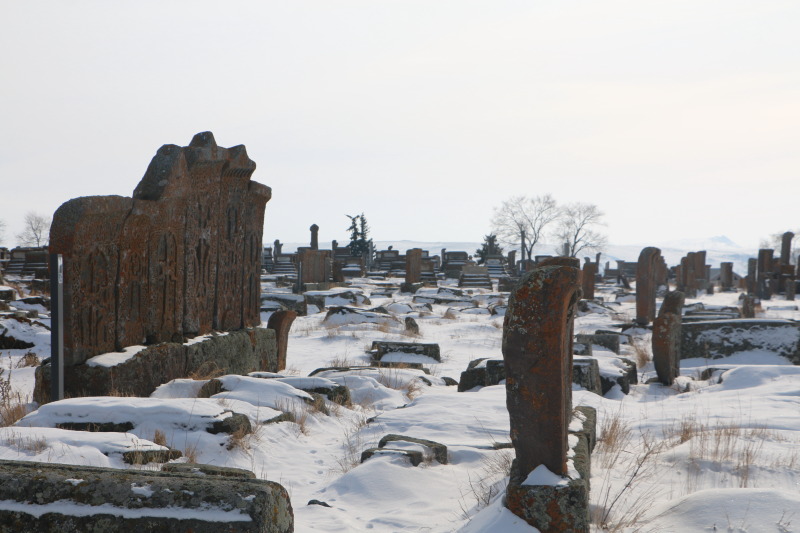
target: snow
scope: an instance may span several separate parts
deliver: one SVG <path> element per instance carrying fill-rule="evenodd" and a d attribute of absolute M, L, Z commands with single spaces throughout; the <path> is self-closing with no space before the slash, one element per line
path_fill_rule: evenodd
<path fill-rule="evenodd" d="M 95 356 L 86 361 L 87 366 L 93 366 L 112 367 L 126 362 L 131 359 L 140 352 L 146 349 L 146 346 L 140 345 L 125 347 L 121 352 L 113 352 Z"/>
<path fill-rule="evenodd" d="M 9 500 L 0 500 L 0 509 L 25 513 L 38 518 L 47 513 L 57 513 L 70 516 L 83 517 L 104 514 L 116 516 L 123 518 L 139 518 L 143 517 L 177 519 L 194 519 L 212 522 L 251 522 L 252 518 L 246 513 L 240 510 L 225 510 L 208 506 L 204 508 L 178 508 L 174 507 L 156 508 L 145 507 L 135 508 L 123 508 L 114 506 L 110 504 L 94 505 L 79 504 L 68 501 L 59 501 L 46 504 L 22 504 Z"/>
<path fill-rule="evenodd" d="M 183 452 L 194 451 L 198 462 L 251 470 L 260 478 L 282 483 L 291 494 L 297 533 L 394 531 L 531 533 L 537 531 L 503 507 L 502 500 L 513 450 L 496 447 L 510 442 L 505 386 L 497 385 L 460 393 L 441 378 L 458 378 L 469 362 L 479 358 L 501 359 L 502 317 L 461 312 L 447 313 L 451 305 L 434 304 L 423 314 L 411 295 L 395 294 L 379 301 L 394 315 L 414 315 L 421 337 L 411 339 L 393 319 L 387 325 L 345 320 L 331 329 L 324 321 L 324 312 L 297 318 L 291 327 L 285 371 L 247 376 L 220 376 L 225 391 L 210 398 L 196 398 L 206 380 L 179 379 L 163 385 L 149 398 L 76 398 L 43 406 L 14 426 L 0 430 L 0 458 L 130 468 L 120 460 L 123 450 L 155 448 L 155 430 L 163 431 L 168 445 Z M 573 391 L 573 405 L 588 405 L 598 409 L 598 445 L 592 457 L 591 509 L 608 512 L 606 527 L 620 531 L 794 531 L 800 502 L 800 368 L 768 350 L 754 350 L 712 360 L 682 359 L 681 376 L 673 388 L 645 382 L 656 375 L 651 361 L 637 369 L 641 381 L 626 396 L 616 385 L 604 398 L 581 389 Z M 368 366 L 370 345 L 376 340 L 439 343 L 442 363 L 426 365 L 432 373 L 403 368 L 356 368 L 307 374 L 319 368 Z M 360 453 L 391 433 L 435 441 L 448 446 L 449 463 L 426 462 L 415 468 L 403 457 L 379 455 L 361 465 Z M 576 318 L 575 333 L 594 333 L 635 314 L 635 303 L 625 302 Z M 238 447 L 228 449 L 229 435 L 210 435 L 205 428 L 235 412 L 249 416 L 255 431 Z M 299 389 L 340 384 L 349 387 L 353 405 L 341 406 L 325 402 L 329 415 L 311 408 L 311 396 Z M 3 350 L 0 365 L 11 374 L 12 388 L 29 398 L 33 387 L 33 368 L 15 368 L 26 350 Z M 88 433 L 55 428 L 58 423 L 82 421 L 131 421 L 135 427 L 127 433 Z M 49 356 L 49 332 L 42 326 L 0 318 L 0 323 L 35 343 L 34 353 Z M 624 369 L 619 357 L 637 359 L 633 344 L 622 344 L 620 357 L 595 344 L 593 352 L 604 375 L 619 375 Z M 800 312 L 776 297 L 760 319 L 800 319 Z M 722 293 L 686 301 L 709 309 L 736 304 L 737 293 Z M 465 300 L 483 310 L 502 295 L 477 291 Z M 613 448 L 603 448 L 612 420 L 625 430 Z M 366 295 L 385 288 L 384 282 L 356 281 Z M 649 330 L 635 329 L 634 343 L 649 346 Z M 695 378 L 706 368 L 718 369 L 713 380 L 699 381 Z M 293 412 L 297 422 L 269 422 L 285 412 Z M 418 445 L 399 442 L 386 445 L 391 448 L 421 449 Z M 614 298 L 609 285 L 597 292 L 606 302 Z M 632 479 L 638 461 L 649 452 L 642 469 Z M 79 506 L 65 503 L 64 511 L 81 513 Z M 314 498 L 332 506 L 305 505 Z M 148 488 L 136 487 L 144 499 Z"/>
<path fill-rule="evenodd" d="M 556 474 L 551 471 L 544 465 L 539 465 L 528 475 L 522 484 L 525 485 L 560 486 L 568 486 L 570 479 Z"/>

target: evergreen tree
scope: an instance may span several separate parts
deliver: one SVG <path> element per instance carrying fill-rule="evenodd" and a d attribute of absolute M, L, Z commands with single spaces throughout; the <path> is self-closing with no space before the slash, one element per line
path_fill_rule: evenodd
<path fill-rule="evenodd" d="M 476 255 L 478 258 L 478 264 L 485 264 L 488 256 L 493 255 L 503 255 L 503 248 L 497 243 L 497 235 L 493 234 L 489 234 L 484 237 L 484 241 L 480 249 L 476 250 Z"/>
<path fill-rule="evenodd" d="M 372 244 L 372 240 L 368 238 L 369 226 L 363 213 L 355 216 L 345 215 L 352 221 L 347 230 L 350 234 L 350 247 L 352 256 L 360 257 L 364 254 L 369 252 Z"/>

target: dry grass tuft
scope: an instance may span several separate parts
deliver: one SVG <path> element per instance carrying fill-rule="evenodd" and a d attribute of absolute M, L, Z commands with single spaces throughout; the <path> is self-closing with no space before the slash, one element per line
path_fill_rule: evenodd
<path fill-rule="evenodd" d="M 43 437 L 38 438 L 28 437 L 24 437 L 16 433 L 11 432 L 5 440 L 5 445 L 15 449 L 19 453 L 23 453 L 37 455 L 45 451 L 48 447 L 47 440 Z"/>
<path fill-rule="evenodd" d="M 646 343 L 639 341 L 637 342 L 632 342 L 631 347 L 633 351 L 635 362 L 639 370 L 641 370 L 652 360 L 652 356 L 650 348 Z"/>
<path fill-rule="evenodd" d="M 16 363 L 16 368 L 34 367 L 40 365 L 41 361 L 37 354 L 29 351 L 23 355 L 21 359 Z"/>
<path fill-rule="evenodd" d="M 515 456 L 513 449 L 501 449 L 482 458 L 481 467 L 474 476 L 469 476 L 469 489 L 461 491 L 459 503 L 463 519 L 468 519 L 476 512 L 488 506 L 505 488 L 505 477 L 509 476 L 512 462 Z"/>
<path fill-rule="evenodd" d="M 458 316 L 457 313 L 450 308 L 449 307 L 445 313 L 444 313 L 442 317 L 443 319 L 452 320 L 457 320 Z"/>
<path fill-rule="evenodd" d="M 156 444 L 163 446 L 167 446 L 167 443 L 166 436 L 163 431 L 157 429 L 154 434 L 153 441 Z"/>
<path fill-rule="evenodd" d="M 189 374 L 188 378 L 195 380 L 210 380 L 221 376 L 225 374 L 225 370 L 221 368 L 213 361 L 207 361 L 202 364 L 194 371 Z"/>

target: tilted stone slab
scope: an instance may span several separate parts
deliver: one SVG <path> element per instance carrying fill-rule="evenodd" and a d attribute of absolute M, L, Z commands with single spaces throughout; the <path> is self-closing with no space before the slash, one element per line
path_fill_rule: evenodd
<path fill-rule="evenodd" d="M 738 319 L 734 320 L 722 320 L 688 323 L 682 323 L 681 359 L 698 357 L 709 358 L 719 358 L 742 352 L 758 350 L 771 352 L 786 357 L 795 364 L 800 364 L 800 324 L 790 320 L 766 319 Z"/>
<path fill-rule="evenodd" d="M 616 354 L 620 353 L 620 334 L 599 334 L 576 334 L 575 339 L 576 343 L 595 345 L 601 346 L 610 350 Z"/>
<path fill-rule="evenodd" d="M 251 479 L 247 476 L 208 475 L 210 471 L 171 473 L 24 462 L 0 461 L 0 531 L 24 531 L 74 533 L 115 531 L 137 533 L 156 531 L 203 533 L 219 533 L 225 531 L 268 533 L 288 533 L 293 531 L 293 511 L 287 490 L 275 482 Z"/>
<path fill-rule="evenodd" d="M 448 460 L 447 449 L 446 445 L 430 440 L 417 438 L 394 434 L 389 434 L 380 439 L 378 446 L 380 448 L 384 448 L 388 445 L 392 446 L 396 446 L 400 443 L 408 443 L 412 445 L 422 446 L 430 450 L 433 457 L 441 464 L 447 464 Z"/>
<path fill-rule="evenodd" d="M 407 354 L 411 356 L 423 356 L 429 358 L 435 362 L 441 362 L 441 357 L 439 345 L 434 343 L 413 343 L 385 341 L 373 341 L 371 348 L 373 354 L 373 358 L 377 361 L 382 361 L 388 354 L 397 355 L 402 359 L 402 355 Z M 412 359 L 408 362 L 421 362 Z"/>
<path fill-rule="evenodd" d="M 598 361 L 591 357 L 574 357 L 573 362 L 573 372 L 572 379 L 573 383 L 577 384 L 589 391 L 602 396 L 602 388 L 600 372 Z"/>

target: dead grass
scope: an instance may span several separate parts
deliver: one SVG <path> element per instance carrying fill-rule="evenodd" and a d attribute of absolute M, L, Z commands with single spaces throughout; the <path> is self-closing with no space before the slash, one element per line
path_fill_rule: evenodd
<path fill-rule="evenodd" d="M 157 429 L 154 434 L 153 441 L 156 445 L 166 446 L 167 444 L 166 436 L 163 431 Z"/>
<path fill-rule="evenodd" d="M 481 467 L 475 474 L 469 474 L 468 489 L 460 491 L 459 505 L 461 509 L 461 519 L 469 520 L 473 514 L 490 505 L 493 500 L 505 489 L 506 483 L 505 478 L 509 476 L 512 462 L 515 456 L 513 449 L 502 449 L 482 457 L 481 462 Z"/>
<path fill-rule="evenodd" d="M 183 452 L 183 456 L 187 459 L 187 462 L 192 463 L 198 463 L 198 455 L 199 453 L 196 444 L 187 444 L 184 448 Z"/>
<path fill-rule="evenodd" d="M 353 365 L 353 363 L 346 354 L 341 354 L 343 355 L 338 355 L 328 361 L 327 366 L 330 367 L 334 367 L 338 368 L 349 367 Z M 366 350 L 367 352 L 369 348 Z"/>
<path fill-rule="evenodd" d="M 0 427 L 7 427 L 12 425 L 25 416 L 28 412 L 28 402 L 23 400 L 18 393 L 15 395 L 12 388 L 10 374 L 4 378 L 5 369 L 0 368 Z"/>
<path fill-rule="evenodd" d="M 457 320 L 458 316 L 453 310 L 452 308 L 448 308 L 446 312 L 442 315 L 442 318 L 448 320 Z"/>
<path fill-rule="evenodd" d="M 41 361 L 37 354 L 29 351 L 23 355 L 21 359 L 17 362 L 16 367 L 17 368 L 33 367 L 41 365 Z"/>
<path fill-rule="evenodd" d="M 361 455 L 363 450 L 369 447 L 364 441 L 361 430 L 367 426 L 368 420 L 366 416 L 358 415 L 343 429 L 342 451 L 342 455 L 336 459 L 336 467 L 333 471 L 343 474 L 351 470 L 361 462 Z"/>
<path fill-rule="evenodd" d="M 195 380 L 210 380 L 221 376 L 225 374 L 225 370 L 219 367 L 215 361 L 205 361 L 193 372 L 189 373 L 188 378 Z"/>
<path fill-rule="evenodd" d="M 634 358 L 638 369 L 641 370 L 652 360 L 652 356 L 650 348 L 645 342 L 637 341 L 630 344 L 633 351 Z"/>
<path fill-rule="evenodd" d="M 9 447 L 14 449 L 19 453 L 23 453 L 37 455 L 47 450 L 48 446 L 47 440 L 43 437 L 38 438 L 28 437 L 24 437 L 17 433 L 12 432 L 5 439 L 4 444 Z"/>

